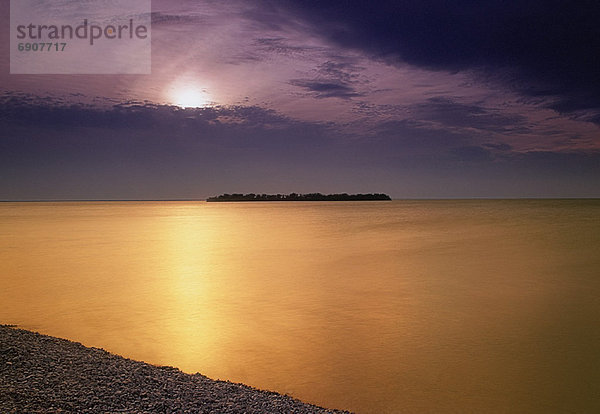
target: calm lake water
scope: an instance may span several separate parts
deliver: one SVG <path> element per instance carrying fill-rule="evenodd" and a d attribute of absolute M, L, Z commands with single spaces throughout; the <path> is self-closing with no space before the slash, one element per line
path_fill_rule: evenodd
<path fill-rule="evenodd" d="M 0 321 L 105 349 L 132 358 L 281 392 L 319 405 L 365 413 L 600 413 L 600 200 L 488 201 L 422 201 L 311 203 L 100 202 L 72 203 L 0 203 Z"/>

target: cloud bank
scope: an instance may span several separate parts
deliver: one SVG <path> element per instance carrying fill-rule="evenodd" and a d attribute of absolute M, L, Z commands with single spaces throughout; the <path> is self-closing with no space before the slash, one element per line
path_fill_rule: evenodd
<path fill-rule="evenodd" d="M 547 196 L 577 194 L 594 195 L 600 170 L 600 153 L 596 151 L 553 152 L 549 151 L 516 152 L 509 144 L 480 143 L 451 130 L 426 127 L 416 122 L 382 122 L 374 134 L 367 136 L 343 133 L 330 124 L 299 121 L 260 107 L 236 106 L 190 109 L 133 102 L 100 108 L 51 102 L 30 96 L 13 96 L 0 102 L 0 125 L 4 131 L 0 141 L 0 199 L 112 199 L 201 198 L 224 192 L 337 191 L 341 189 L 348 192 L 387 191 L 396 197 Z M 467 123 L 470 109 L 459 106 L 455 109 L 447 102 L 438 102 L 432 112 L 464 111 Z M 482 121 L 500 125 L 505 121 L 476 112 L 474 116 L 483 116 Z M 461 117 L 452 116 L 452 121 L 462 126 Z"/>

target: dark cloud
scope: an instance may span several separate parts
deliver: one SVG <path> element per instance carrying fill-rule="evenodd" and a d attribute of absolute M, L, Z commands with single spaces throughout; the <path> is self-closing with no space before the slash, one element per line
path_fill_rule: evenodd
<path fill-rule="evenodd" d="M 547 152 L 517 153 L 505 144 L 494 142 L 478 145 L 467 135 L 447 129 L 433 129 L 416 120 L 390 121 L 377 124 L 372 134 L 356 136 L 342 133 L 325 124 L 293 120 L 274 111 L 254 106 L 235 106 L 189 109 L 139 102 L 131 102 L 99 108 L 88 106 L 63 104 L 49 99 L 13 95 L 0 100 L 0 199 L 131 198 L 196 198 L 224 192 L 340 192 L 384 191 L 398 197 L 570 195 L 597 195 L 597 178 L 600 171 L 600 152 L 563 153 Z M 485 115 L 485 110 L 470 109 L 476 116 Z M 572 182 L 577 182 L 577 194 L 572 191 Z M 488 180 L 494 179 L 497 185 L 490 187 Z"/>
<path fill-rule="evenodd" d="M 295 45 L 290 44 L 285 38 L 279 37 L 274 37 L 272 38 L 260 38 L 256 39 L 254 43 L 257 48 L 262 51 L 284 55 L 289 56 L 295 56 L 304 54 L 309 51 L 312 51 L 318 49 L 315 47 L 311 47 Z"/>
<path fill-rule="evenodd" d="M 347 99 L 355 97 L 362 96 L 362 94 L 356 91 L 352 86 L 340 81 L 325 81 L 301 79 L 296 79 L 289 82 L 292 85 L 300 87 L 314 94 L 314 98 L 338 98 Z"/>
<path fill-rule="evenodd" d="M 431 98 L 422 104 L 412 106 L 410 110 L 417 119 L 438 122 L 448 127 L 470 128 L 508 135 L 527 132 L 526 126 L 527 122 L 527 118 L 519 115 L 502 113 L 500 110 L 493 110 L 474 104 L 465 104 L 457 102 L 447 98 L 438 97 Z"/>
<path fill-rule="evenodd" d="M 181 14 L 170 14 L 158 12 L 153 12 L 151 15 L 151 22 L 153 26 L 159 25 L 180 24 L 203 24 L 207 22 L 207 18 L 202 16 L 197 15 Z"/>
<path fill-rule="evenodd" d="M 375 3 L 361 0 L 306 0 L 299 2 L 289 0 L 283 3 L 295 16 L 299 16 L 311 24 L 315 31 L 341 46 L 362 50 L 373 56 L 395 63 L 404 62 L 429 69 L 449 71 L 476 70 L 489 74 L 489 78 L 503 83 L 525 95 L 535 97 L 555 97 L 552 107 L 559 111 L 569 112 L 600 108 L 600 62 L 596 57 L 600 44 L 600 2 L 593 0 L 528 0 L 518 1 L 492 0 L 458 0 L 454 1 L 432 0 L 411 0 L 407 1 L 383 0 Z"/>
<path fill-rule="evenodd" d="M 500 151 L 508 151 L 512 150 L 512 146 L 508 144 L 504 143 L 487 143 L 482 145 L 483 147 L 492 149 Z"/>
<path fill-rule="evenodd" d="M 597 96 L 593 95 L 592 91 L 587 93 L 580 93 L 569 96 L 563 96 L 559 99 L 547 105 L 546 106 L 562 114 L 567 114 L 572 118 L 590 122 L 599 123 L 600 119 L 600 108 L 597 104 Z M 593 91 L 593 86 L 591 89 Z"/>
<path fill-rule="evenodd" d="M 72 105 L 61 105 L 51 100 L 32 97 L 13 98 L 0 102 L 0 199 L 79 198 L 99 199 L 114 198 L 171 198 L 202 197 L 227 190 L 267 191 L 278 182 L 304 181 L 305 170 L 317 175 L 325 173 L 319 165 L 326 166 L 335 143 L 322 125 L 294 121 L 264 108 L 239 106 L 190 109 L 139 103 L 131 103 L 100 108 Z"/>
<path fill-rule="evenodd" d="M 292 79 L 289 83 L 294 86 L 300 87 L 310 92 L 316 98 L 335 98 L 348 99 L 356 97 L 364 96 L 364 93 L 357 91 L 358 86 L 370 83 L 366 79 L 362 78 L 360 73 L 364 68 L 350 61 L 347 62 L 343 61 L 327 61 L 319 65 L 315 70 L 315 78 L 311 79 Z"/>
<path fill-rule="evenodd" d="M 64 129 L 64 128 L 85 127 L 112 129 L 138 129 L 142 131 L 158 128 L 188 128 L 217 127 L 229 124 L 231 128 L 248 128 L 259 127 L 264 129 L 297 127 L 299 123 L 274 111 L 254 106 L 243 106 L 239 105 L 184 109 L 176 106 L 162 105 L 137 101 L 114 104 L 106 100 L 103 107 L 80 104 L 67 104 L 62 99 L 44 98 L 26 95 L 7 94 L 0 98 L 0 121 L 29 126 Z"/>
<path fill-rule="evenodd" d="M 355 83 L 359 83 L 360 79 L 360 71 L 364 68 L 349 62 L 339 62 L 327 61 L 319 66 L 318 73 L 323 76 L 334 79 L 347 84 Z"/>
<path fill-rule="evenodd" d="M 364 102 L 358 102 L 353 109 L 355 113 L 371 117 L 378 117 L 391 116 L 404 118 L 405 122 L 410 122 L 416 127 L 454 130 L 462 130 L 463 134 L 472 134 L 467 131 L 477 131 L 481 134 L 500 134 L 507 136 L 532 133 L 530 122 L 525 116 L 513 113 L 507 113 L 505 108 L 491 108 L 475 103 L 462 103 L 446 97 L 437 97 L 427 99 L 422 103 L 410 105 L 375 105 Z"/>

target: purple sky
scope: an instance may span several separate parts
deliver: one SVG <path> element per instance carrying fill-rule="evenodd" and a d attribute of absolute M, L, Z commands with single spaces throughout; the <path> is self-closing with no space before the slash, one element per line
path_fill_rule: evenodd
<path fill-rule="evenodd" d="M 152 5 L 152 75 L 9 75 L 9 0 L 0 0 L 0 19 L 4 28 L 0 45 L 0 200 L 26 199 L 132 199 L 199 198 L 226 192 L 385 192 L 396 198 L 479 197 L 600 197 L 600 48 L 600 5 L 595 1 L 390 1 L 229 1 L 153 0 Z"/>

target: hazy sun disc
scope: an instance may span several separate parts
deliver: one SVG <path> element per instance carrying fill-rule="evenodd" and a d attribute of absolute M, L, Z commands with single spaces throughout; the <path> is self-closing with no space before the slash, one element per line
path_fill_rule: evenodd
<path fill-rule="evenodd" d="M 174 88 L 171 94 L 171 100 L 173 104 L 183 108 L 189 108 L 204 107 L 210 103 L 207 93 L 200 88 L 195 86 L 187 85 L 184 85 Z"/>

